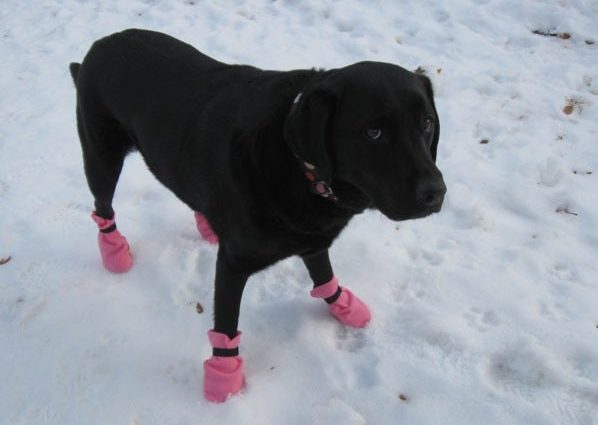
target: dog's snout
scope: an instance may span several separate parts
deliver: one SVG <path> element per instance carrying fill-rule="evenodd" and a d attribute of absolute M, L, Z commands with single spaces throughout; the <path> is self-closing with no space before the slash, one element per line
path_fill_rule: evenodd
<path fill-rule="evenodd" d="M 435 207 L 441 204 L 444 198 L 447 189 L 442 179 L 435 179 L 433 180 L 425 180 L 419 183 L 416 189 L 416 194 L 419 202 L 424 205 L 428 207 Z"/>

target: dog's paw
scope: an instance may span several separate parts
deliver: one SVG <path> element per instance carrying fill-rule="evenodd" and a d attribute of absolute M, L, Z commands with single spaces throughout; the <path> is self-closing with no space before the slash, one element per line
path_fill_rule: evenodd
<path fill-rule="evenodd" d="M 336 334 L 336 347 L 340 350 L 351 352 L 356 352 L 362 350 L 367 344 L 367 339 L 366 334 L 362 331 L 348 328 L 344 327 L 338 327 Z"/>
<path fill-rule="evenodd" d="M 227 400 L 229 396 L 238 393 L 242 388 L 244 379 L 243 366 L 243 360 L 241 356 L 227 357 L 221 357 L 213 356 L 204 362 L 204 396 L 208 401 L 221 403 Z"/>
<path fill-rule="evenodd" d="M 117 229 L 109 233 L 105 233 L 99 232 L 98 237 L 98 243 L 103 263 L 105 268 L 114 273 L 125 273 L 132 267 L 133 263 L 128 243 L 126 239 Z"/>
<path fill-rule="evenodd" d="M 331 314 L 339 321 L 343 324 L 349 326 L 356 328 L 362 328 L 366 326 L 371 319 L 371 313 L 367 305 L 356 296 L 347 288 L 342 288 L 342 292 L 336 301 L 328 305 Z"/>

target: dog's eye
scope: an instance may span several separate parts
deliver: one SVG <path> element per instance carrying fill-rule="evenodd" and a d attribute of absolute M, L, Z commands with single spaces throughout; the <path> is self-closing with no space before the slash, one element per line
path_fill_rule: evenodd
<path fill-rule="evenodd" d="M 433 117 L 429 116 L 424 118 L 423 127 L 424 132 L 428 132 L 432 130 L 434 124 L 434 120 Z"/>
<path fill-rule="evenodd" d="M 381 138 L 382 134 L 382 130 L 379 128 L 368 128 L 365 133 L 367 137 L 368 138 L 372 140 L 377 140 Z"/>

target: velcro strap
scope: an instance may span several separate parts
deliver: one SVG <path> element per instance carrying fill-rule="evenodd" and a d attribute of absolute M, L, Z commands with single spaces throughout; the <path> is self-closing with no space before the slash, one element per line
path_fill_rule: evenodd
<path fill-rule="evenodd" d="M 105 228 L 102 228 L 98 230 L 102 233 L 110 233 L 117 229 L 116 224 L 117 223 L 112 223 L 111 225 Z"/>
<path fill-rule="evenodd" d="M 339 286 L 338 285 L 336 293 L 333 295 L 324 299 L 326 303 L 331 304 L 335 302 L 340 296 L 342 292 L 342 288 Z"/>
<path fill-rule="evenodd" d="M 213 356 L 222 357 L 231 357 L 238 356 L 239 354 L 239 348 L 237 347 L 232 349 L 218 348 L 213 348 L 212 352 Z"/>

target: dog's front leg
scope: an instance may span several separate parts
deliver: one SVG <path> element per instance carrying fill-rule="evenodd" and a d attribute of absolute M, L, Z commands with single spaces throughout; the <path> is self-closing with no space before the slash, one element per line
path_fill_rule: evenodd
<path fill-rule="evenodd" d="M 204 362 L 204 395 L 207 400 L 215 402 L 225 402 L 229 395 L 239 392 L 243 384 L 243 360 L 238 351 L 241 333 L 237 330 L 243 289 L 248 278 L 248 274 L 236 272 L 230 265 L 226 255 L 221 247 L 219 251 L 216 268 L 214 307 L 214 328 L 208 332 L 210 343 L 213 348 L 213 356 Z"/>
<path fill-rule="evenodd" d="M 333 272 L 329 257 L 328 250 L 324 250 L 302 256 L 303 261 L 307 268 L 314 285 L 314 287 L 310 293 L 312 297 L 324 299 L 328 306 L 329 311 L 337 320 L 346 325 L 359 328 L 365 327 L 371 318 L 371 313 L 366 305 L 348 289 L 339 285 L 338 279 Z"/>

